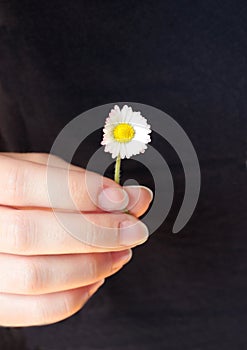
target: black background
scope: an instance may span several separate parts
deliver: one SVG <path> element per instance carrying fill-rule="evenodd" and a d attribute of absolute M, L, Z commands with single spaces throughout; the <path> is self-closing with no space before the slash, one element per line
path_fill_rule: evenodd
<path fill-rule="evenodd" d="M 69 120 L 92 107 L 114 101 L 132 101 L 152 105 L 170 114 L 187 132 L 198 154 L 202 175 L 202 186 L 200 198 L 196 211 L 188 224 L 178 236 L 171 235 L 171 230 L 184 190 L 184 179 L 181 165 L 172 150 L 156 136 L 153 141 L 158 150 L 167 157 L 176 185 L 175 203 L 167 220 L 145 245 L 135 250 L 133 260 L 118 274 L 110 279 L 79 313 L 67 320 L 48 326 L 14 329 L 0 328 L 0 349 L 33 349 L 37 347 L 42 350 L 97 349 L 147 350 L 152 349 L 185 350 L 243 349 L 247 347 L 246 330 L 247 312 L 246 165 L 246 101 L 247 7 L 245 1 L 75 1 L 39 1 L 0 2 L 0 144 L 3 151 L 49 151 L 56 136 Z M 83 165 L 88 155 L 87 149 L 81 147 L 76 163 Z M 135 176 L 148 186 L 151 182 L 137 168 Z"/>

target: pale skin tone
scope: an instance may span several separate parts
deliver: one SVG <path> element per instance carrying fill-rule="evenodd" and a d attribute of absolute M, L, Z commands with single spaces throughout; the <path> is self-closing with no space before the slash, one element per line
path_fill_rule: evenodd
<path fill-rule="evenodd" d="M 88 300 L 104 282 L 107 277 L 119 271 L 131 258 L 132 248 L 145 242 L 148 237 L 148 230 L 138 218 L 147 210 L 152 199 L 151 191 L 143 187 L 121 187 L 112 180 L 104 178 L 97 174 L 88 172 L 76 166 L 70 166 L 68 186 L 71 198 L 79 210 L 75 211 L 66 197 L 61 198 L 59 191 L 59 181 L 68 164 L 61 159 L 53 156 L 52 170 L 56 183 L 55 189 L 58 199 L 56 210 L 64 219 L 71 223 L 77 233 L 70 232 L 57 220 L 50 202 L 46 180 L 48 155 L 39 153 L 0 153 L 0 326 L 20 327 L 51 324 L 69 317 L 81 309 Z M 85 175 L 92 185 L 91 189 L 85 186 Z M 123 211 L 127 208 L 129 215 Z M 124 228 L 120 225 L 125 222 Z"/>

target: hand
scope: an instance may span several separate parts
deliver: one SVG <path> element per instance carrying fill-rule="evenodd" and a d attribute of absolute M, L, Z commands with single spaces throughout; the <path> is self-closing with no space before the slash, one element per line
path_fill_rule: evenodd
<path fill-rule="evenodd" d="M 55 180 L 54 189 L 57 200 L 56 211 L 62 219 L 71 224 L 76 233 L 67 231 L 57 218 L 50 206 L 49 193 L 46 182 L 48 155 L 35 153 L 20 154 L 16 153 L 0 153 L 0 325 L 12 327 L 42 325 L 57 322 L 70 316 L 79 310 L 103 283 L 105 278 L 119 271 L 131 258 L 131 248 L 146 241 L 148 234 L 146 226 L 136 218 L 146 211 L 152 199 L 151 191 L 143 187 L 121 187 L 113 181 L 75 166 L 70 165 L 68 185 L 71 198 L 61 195 L 63 185 L 60 181 L 69 164 L 53 155 L 51 171 Z M 72 198 L 80 212 L 76 212 L 71 205 Z M 121 211 L 127 206 L 130 215 Z M 89 187 L 85 186 L 86 175 L 89 182 Z"/>

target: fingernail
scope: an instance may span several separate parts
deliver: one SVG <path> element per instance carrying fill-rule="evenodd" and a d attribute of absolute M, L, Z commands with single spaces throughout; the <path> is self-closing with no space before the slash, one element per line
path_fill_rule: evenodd
<path fill-rule="evenodd" d="M 104 188 L 106 189 L 102 190 L 98 197 L 98 205 L 101 209 L 109 211 L 113 211 L 122 210 L 126 208 L 128 204 L 129 200 L 129 198 L 127 192 L 120 188 Z"/>
<path fill-rule="evenodd" d="M 88 293 L 90 298 L 104 283 L 105 281 L 104 279 L 96 283 L 90 288 Z"/>
<path fill-rule="evenodd" d="M 137 245 L 145 242 L 148 238 L 149 234 L 147 226 L 140 221 L 138 221 L 134 223 L 131 221 L 124 221 L 120 223 L 119 236 L 119 244 L 122 245 L 126 246 Z"/>
<path fill-rule="evenodd" d="M 130 202 L 133 202 L 133 198 L 135 201 L 135 203 L 132 203 L 132 206 L 136 204 L 139 200 L 141 198 L 143 202 L 150 204 L 152 202 L 153 198 L 153 194 L 152 190 L 147 187 L 138 185 L 134 185 L 132 186 L 124 186 L 124 188 L 128 194 L 131 199 Z"/>
<path fill-rule="evenodd" d="M 153 191 L 147 187 L 143 186 L 139 186 L 142 187 L 146 192 L 147 190 L 147 194 L 148 193 L 150 197 L 149 201 L 151 202 L 153 199 L 153 195 L 154 197 L 153 192 Z"/>
<path fill-rule="evenodd" d="M 131 190 L 131 189 L 138 190 L 140 191 L 141 189 L 147 192 L 148 198 L 147 200 L 150 202 L 153 200 L 153 194 L 152 190 L 145 186 L 139 185 L 134 185 L 130 186 L 126 186 Z"/>
<path fill-rule="evenodd" d="M 112 252 L 112 260 L 113 258 L 112 268 L 113 270 L 119 267 L 124 265 L 125 264 L 131 259 L 132 255 L 132 250 L 130 249 L 126 250 L 117 252 Z"/>

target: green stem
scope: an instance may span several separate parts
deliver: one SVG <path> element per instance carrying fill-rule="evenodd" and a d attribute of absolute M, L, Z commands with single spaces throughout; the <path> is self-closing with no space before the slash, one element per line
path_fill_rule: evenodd
<path fill-rule="evenodd" d="M 119 154 L 116 160 L 115 166 L 115 170 L 114 177 L 115 182 L 119 184 L 120 182 L 120 172 L 121 158 Z"/>

